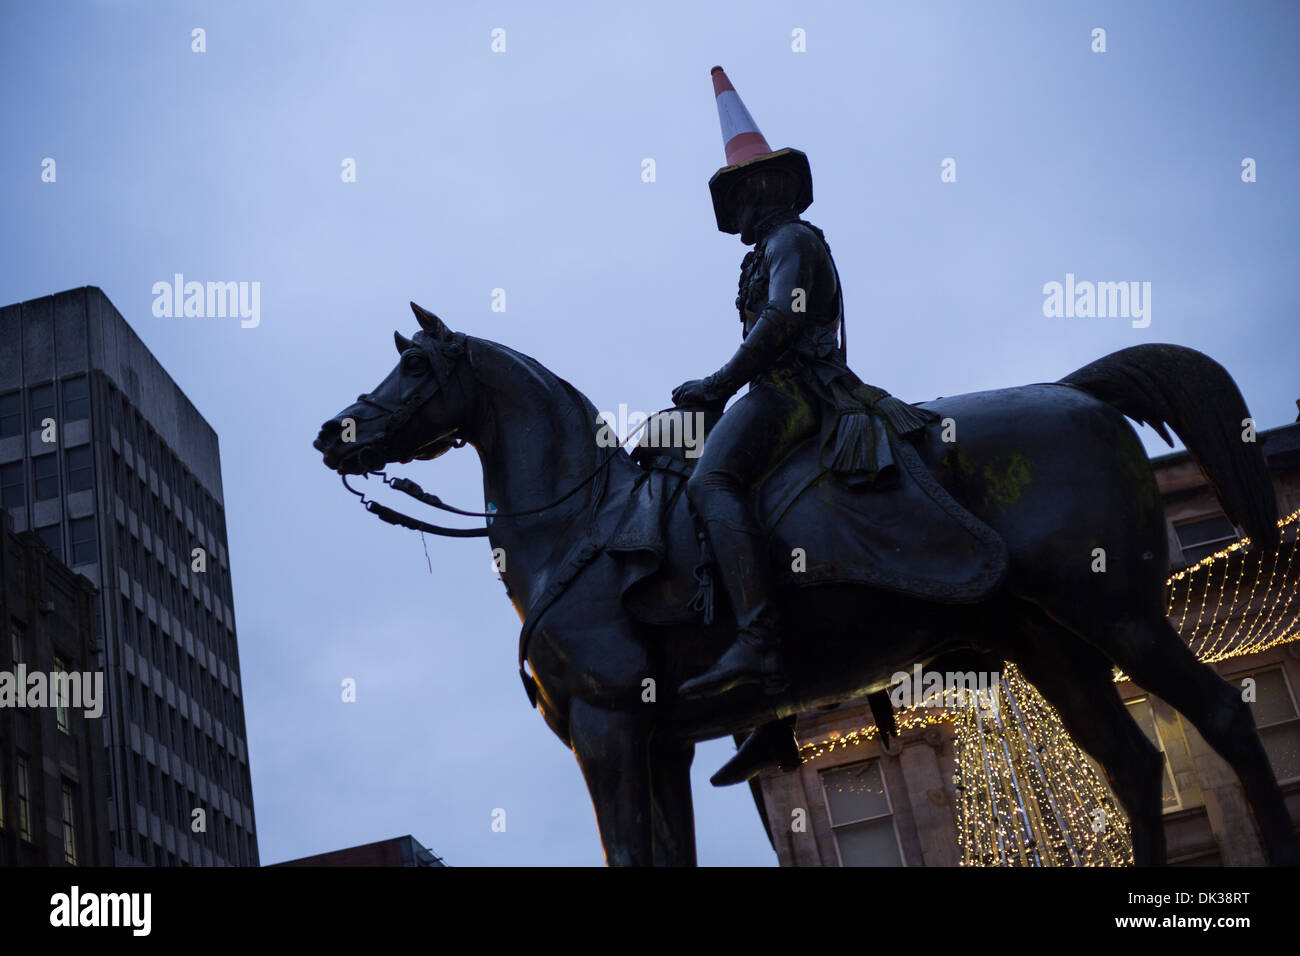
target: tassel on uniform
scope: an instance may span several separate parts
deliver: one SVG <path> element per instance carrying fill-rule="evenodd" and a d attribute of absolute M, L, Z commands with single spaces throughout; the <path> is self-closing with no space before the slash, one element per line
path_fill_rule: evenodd
<path fill-rule="evenodd" d="M 875 451 L 876 437 L 870 414 L 865 409 L 861 411 L 847 412 L 840 414 L 823 456 L 823 465 L 837 474 L 870 473 L 864 477 L 872 478 L 876 469 Z"/>
<path fill-rule="evenodd" d="M 714 586 L 710 565 L 699 565 L 694 570 L 694 575 L 698 583 L 698 588 L 689 603 L 689 609 L 701 614 L 704 625 L 712 626 L 714 618 Z"/>
<path fill-rule="evenodd" d="M 715 586 L 712 573 L 713 555 L 706 536 L 703 532 L 697 532 L 700 552 L 699 562 L 693 572 L 699 586 L 687 605 L 690 609 L 702 615 L 703 624 L 710 627 L 714 621 L 715 597 Z"/>
<path fill-rule="evenodd" d="M 940 420 L 940 416 L 931 410 L 921 408 L 902 401 L 891 395 L 887 394 L 873 402 L 875 409 L 886 418 L 897 434 L 902 437 L 911 437 L 928 425 Z"/>
<path fill-rule="evenodd" d="M 864 409 L 841 413 L 823 451 L 822 464 L 848 487 L 881 490 L 892 487 L 898 482 L 898 466 L 894 460 L 888 432 L 882 415 Z"/>

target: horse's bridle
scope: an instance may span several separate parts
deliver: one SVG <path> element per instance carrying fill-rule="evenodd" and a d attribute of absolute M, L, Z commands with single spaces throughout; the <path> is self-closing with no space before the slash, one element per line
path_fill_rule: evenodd
<path fill-rule="evenodd" d="M 463 338 L 458 336 L 441 344 L 436 355 L 428 347 L 414 346 L 430 364 L 431 372 L 427 380 L 396 404 L 385 401 L 370 393 L 364 393 L 358 396 L 357 402 L 374 407 L 388 416 L 381 431 L 369 444 L 381 452 L 391 433 L 395 433 L 405 426 L 426 403 L 445 386 L 452 374 L 446 367 L 447 361 L 469 355 Z M 415 457 L 425 448 L 446 440 L 459 429 L 451 429 L 417 447 L 405 461 Z M 464 440 L 452 441 L 452 447 L 462 447 Z M 404 351 L 399 363 L 405 360 L 408 350 Z"/>
<path fill-rule="evenodd" d="M 358 496 L 366 510 L 387 523 L 437 535 L 447 537 L 483 537 L 489 534 L 489 528 L 457 529 L 434 525 L 411 517 L 366 497 L 364 493 L 351 487 L 347 480 L 347 475 L 341 475 L 342 482 L 349 492 Z M 413 482 L 400 478 L 389 478 L 383 471 L 367 473 L 380 476 L 384 483 L 430 504 L 436 496 L 428 495 Z"/>
<path fill-rule="evenodd" d="M 444 345 L 438 356 L 432 356 L 427 348 L 422 350 L 431 363 L 433 372 L 428 381 L 394 406 L 368 393 L 358 396 L 357 402 L 372 406 L 389 415 L 382 430 L 368 446 L 380 450 L 390 434 L 403 427 L 443 386 L 449 376 L 440 360 L 468 355 L 463 337 L 459 336 Z M 609 455 L 584 478 L 561 496 L 540 507 L 512 512 L 474 512 L 450 506 L 409 479 L 388 477 L 383 470 L 366 472 L 364 476 L 375 475 L 387 485 L 418 500 L 422 503 L 447 512 L 468 517 L 495 518 L 510 518 L 534 515 L 558 506 L 587 485 L 616 458 L 617 452 L 655 417 L 650 416 L 611 450 Z M 369 498 L 348 483 L 346 474 L 341 474 L 342 483 L 349 492 L 359 497 L 365 509 L 387 523 L 446 537 L 483 537 L 489 534 L 489 528 L 457 529 L 434 525 L 406 515 Z M 451 429 L 417 447 L 407 462 L 423 449 L 444 441 L 452 448 L 462 447 L 467 441 L 463 438 L 449 438 L 460 429 Z"/>
<path fill-rule="evenodd" d="M 445 366 L 446 359 L 454 359 L 467 354 L 463 337 L 458 336 L 440 345 L 437 356 L 427 347 L 419 347 L 421 353 L 430 364 L 431 372 L 425 381 L 396 404 L 381 399 L 369 392 L 358 396 L 357 402 L 374 408 L 387 415 L 380 432 L 367 445 L 385 458 L 384 449 L 390 438 L 408 424 L 415 414 L 443 388 L 450 376 Z M 405 515 L 368 498 L 365 493 L 352 488 L 345 474 L 340 474 L 342 482 L 347 490 L 360 498 L 366 510 L 388 523 L 443 536 L 456 537 L 479 537 L 487 535 L 488 529 L 453 529 L 429 524 Z M 416 458 L 423 449 L 443 443 L 455 448 L 462 447 L 467 441 L 463 438 L 451 438 L 460 429 L 451 429 L 418 446 L 403 462 Z M 418 498 L 424 495 L 422 489 L 405 479 L 387 477 L 383 470 L 365 472 L 366 477 L 374 473 L 388 485 Z M 399 363 L 405 359 L 405 350 Z"/>

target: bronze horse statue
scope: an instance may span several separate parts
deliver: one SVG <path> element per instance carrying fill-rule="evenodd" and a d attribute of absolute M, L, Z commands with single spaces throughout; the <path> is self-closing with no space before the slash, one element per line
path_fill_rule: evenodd
<path fill-rule="evenodd" d="M 1129 816 L 1137 865 L 1165 863 L 1161 794 L 1162 756 L 1129 715 L 1113 683 L 1114 665 L 1182 713 L 1238 774 L 1272 864 L 1296 865 L 1300 848 L 1247 704 L 1240 693 L 1195 657 L 1165 617 L 1165 587 L 1169 566 L 1165 518 L 1148 458 L 1127 417 L 1176 432 L 1205 470 L 1229 517 L 1260 546 L 1277 542 L 1276 505 L 1262 452 L 1238 431 L 1249 412 L 1233 380 L 1220 365 L 1197 351 L 1170 345 L 1140 345 L 1105 357 L 1058 381 L 947 397 L 920 405 L 959 425 L 959 441 L 945 441 L 939 427 L 930 425 L 914 446 L 936 481 L 1006 542 L 1006 577 L 987 598 L 971 605 L 946 604 L 852 583 L 781 589 L 782 619 L 803 625 L 787 642 L 791 686 L 780 694 L 746 693 L 720 700 L 681 700 L 674 690 L 713 662 L 735 635 L 721 602 L 712 620 L 666 616 L 667 624 L 647 624 L 621 600 L 619 559 L 603 547 L 625 503 L 645 480 L 646 469 L 623 449 L 598 441 L 600 423 L 591 401 L 540 363 L 505 346 L 458 332 L 412 302 L 421 329 L 410 340 L 395 332 L 399 363 L 375 389 L 325 423 L 314 443 L 328 467 L 345 476 L 373 473 L 389 463 L 432 459 L 466 442 L 480 454 L 487 507 L 489 526 L 462 532 L 486 536 L 507 560 L 502 580 L 525 625 L 529 693 L 547 723 L 576 756 L 593 802 L 606 859 L 610 865 L 693 865 L 696 860 L 690 775 L 695 743 L 882 691 L 898 671 L 969 651 L 1015 663 L 1059 713 L 1072 738 L 1100 764 Z M 699 553 L 678 543 L 668 563 L 690 569 Z M 1008 489 L 1006 462 L 1018 462 L 1018 480 Z M 1105 573 L 1092 570 L 1098 547 L 1106 553 Z M 774 561 L 788 554 L 788 537 L 774 545 Z"/>

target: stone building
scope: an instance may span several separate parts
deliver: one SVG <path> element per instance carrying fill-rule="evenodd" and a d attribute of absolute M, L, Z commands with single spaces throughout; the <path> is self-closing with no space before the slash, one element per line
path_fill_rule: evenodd
<path fill-rule="evenodd" d="M 91 629 L 99 645 L 97 667 L 105 673 L 109 708 L 99 723 L 106 752 L 108 784 L 103 816 L 117 865 L 257 865 L 258 858 L 225 525 L 217 435 L 100 290 L 86 287 L 0 308 L 0 503 L 18 531 L 34 531 L 54 555 L 97 587 Z"/>
<path fill-rule="evenodd" d="M 108 791 L 105 770 L 106 757 L 98 717 L 82 703 L 103 711 L 102 680 L 97 695 L 92 681 L 82 690 L 82 679 L 96 669 L 99 651 L 93 635 L 94 586 L 53 557 L 35 534 L 15 535 L 9 516 L 0 511 L 0 624 L 4 625 L 0 653 L 0 866 L 47 865 L 112 866 L 113 856 L 107 824 Z M 50 684 L 48 674 L 78 675 L 74 691 L 64 700 Z M 27 698 L 30 674 L 46 675 L 40 700 Z"/>
<path fill-rule="evenodd" d="M 271 865 L 277 867 L 446 867 L 446 863 L 412 836 L 405 836 L 291 860 Z"/>
<path fill-rule="evenodd" d="M 1152 459 L 1168 522 L 1171 559 L 1170 618 L 1200 657 L 1251 697 L 1255 721 L 1294 820 L 1300 830 L 1300 628 L 1296 627 L 1300 603 L 1293 601 L 1300 575 L 1296 513 L 1300 511 L 1300 423 L 1260 432 L 1283 520 L 1292 515 L 1277 553 L 1234 548 L 1238 533 L 1227 519 L 1196 464 L 1185 451 Z M 796 728 L 806 759 L 800 771 L 768 771 L 752 782 L 755 799 L 781 866 L 957 866 L 976 862 L 965 857 L 959 766 L 960 724 L 950 710 L 920 709 L 900 715 L 900 738 L 884 748 L 865 701 L 800 716 Z M 1126 679 L 1117 686 L 1135 719 L 1166 756 L 1164 810 L 1169 862 L 1176 865 L 1259 865 L 1265 861 L 1254 823 L 1235 774 L 1179 713 Z"/>

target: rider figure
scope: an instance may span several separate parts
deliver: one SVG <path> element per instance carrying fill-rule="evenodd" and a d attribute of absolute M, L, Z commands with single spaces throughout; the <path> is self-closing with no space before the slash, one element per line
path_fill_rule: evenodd
<path fill-rule="evenodd" d="M 742 684 L 760 683 L 769 694 L 781 691 L 787 683 L 780 660 L 779 623 L 772 598 L 770 556 L 749 502 L 749 489 L 798 445 L 818 433 L 824 398 L 832 398 L 831 383 L 848 371 L 836 336 L 842 319 L 837 272 L 819 229 L 798 219 L 811 184 L 801 182 L 797 163 L 765 168 L 763 161 L 754 162 L 725 197 L 728 224 L 754 249 L 744 259 L 737 303 L 744 326 L 744 340 L 732 359 L 710 377 L 681 384 L 672 395 L 676 405 L 721 405 L 746 383 L 751 386 L 712 430 L 686 490 L 701 521 L 737 621 L 738 637 L 711 670 L 683 684 L 681 694 L 690 697 L 717 695 Z"/>
<path fill-rule="evenodd" d="M 848 487 L 884 489 L 893 486 L 901 475 L 892 455 L 890 435 L 912 437 L 938 418 L 934 413 L 912 406 L 860 380 L 847 366 L 841 288 L 832 255 L 819 228 L 798 218 L 812 202 L 811 173 L 806 156 L 795 148 L 772 151 L 720 66 L 711 72 L 728 164 L 711 177 L 710 186 L 718 228 L 754 247 L 743 260 L 737 303 L 744 332 L 742 344 L 731 360 L 713 375 L 681 385 L 672 393 L 676 406 L 722 405 L 746 383 L 751 389 L 726 412 L 710 434 L 686 490 L 713 551 L 718 572 L 733 608 L 738 634 L 733 643 L 707 672 L 683 683 L 678 692 L 685 697 L 708 697 L 750 683 L 776 694 L 786 686 L 769 550 L 750 503 L 751 488 L 802 442 L 817 437 L 819 465 Z M 791 770 L 800 763 L 792 716 L 756 728 L 729 762 L 712 779 L 716 785 L 741 782 L 771 763 Z"/>

